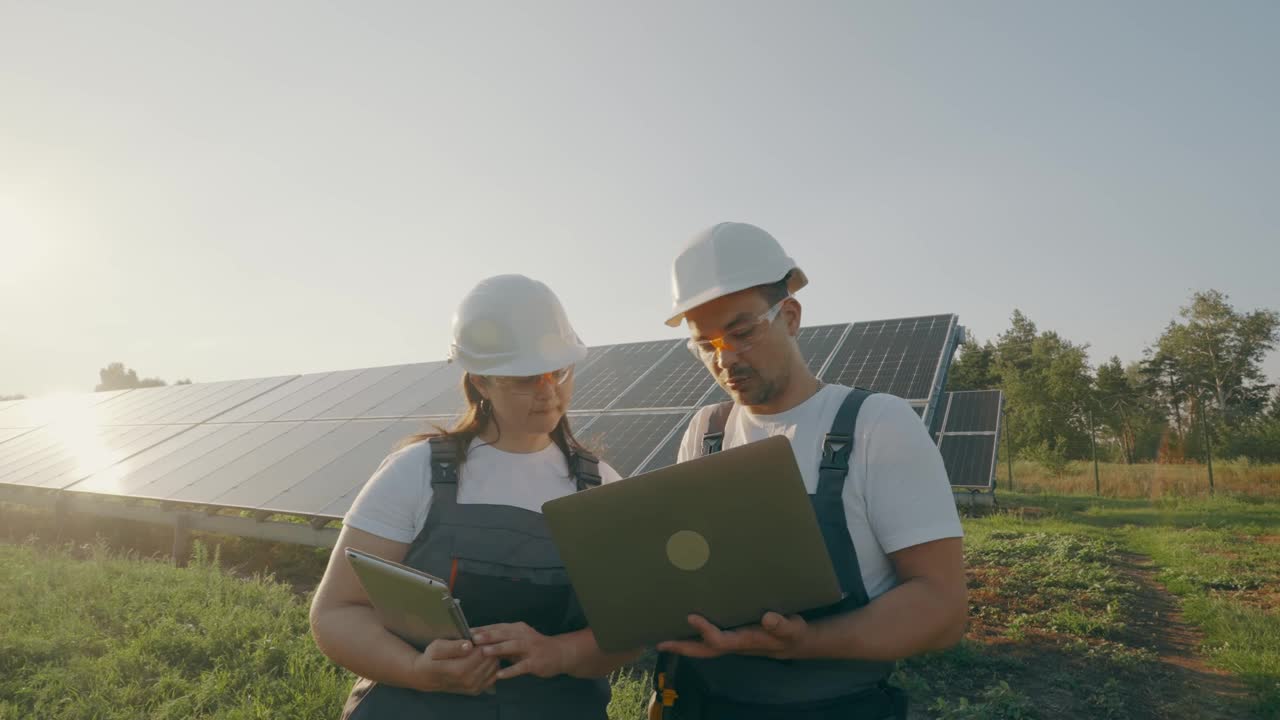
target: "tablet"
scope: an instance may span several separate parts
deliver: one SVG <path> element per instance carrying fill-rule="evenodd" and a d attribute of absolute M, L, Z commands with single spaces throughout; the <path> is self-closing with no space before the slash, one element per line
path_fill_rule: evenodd
<path fill-rule="evenodd" d="M 458 601 L 451 596 L 447 583 L 431 575 L 395 562 L 351 548 L 346 548 L 345 553 L 366 592 L 379 619 L 387 629 L 418 649 L 423 649 L 435 639 L 471 639 L 470 629 Z"/>

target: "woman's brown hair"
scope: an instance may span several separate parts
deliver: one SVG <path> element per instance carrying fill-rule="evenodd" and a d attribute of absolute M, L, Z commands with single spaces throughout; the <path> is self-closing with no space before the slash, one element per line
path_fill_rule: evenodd
<path fill-rule="evenodd" d="M 459 463 L 465 462 L 467 451 L 474 439 L 484 434 L 492 423 L 500 438 L 501 429 L 492 411 L 492 407 L 474 386 L 472 374 L 464 372 L 462 379 L 462 391 L 467 404 L 467 410 L 450 430 L 436 426 L 430 431 L 411 435 L 399 443 L 397 449 L 438 437 L 448 438 L 454 442 Z M 564 414 L 549 435 L 569 461 L 572 454 L 581 453 L 592 455 L 574 436 L 570 428 L 568 415 Z"/>

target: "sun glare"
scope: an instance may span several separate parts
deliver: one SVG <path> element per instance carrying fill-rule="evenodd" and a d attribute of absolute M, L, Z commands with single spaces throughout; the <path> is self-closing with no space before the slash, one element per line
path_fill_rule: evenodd
<path fill-rule="evenodd" d="M 58 442 L 66 455 L 75 462 L 72 473 L 61 477 L 60 484 L 84 477 L 105 468 L 114 462 L 113 451 L 103 433 L 109 429 L 100 426 L 97 410 L 85 395 L 75 395 L 68 393 L 59 393 L 40 400 L 32 411 L 33 418 L 45 426 L 44 430 Z M 111 491 L 101 487 L 102 483 L 95 483 L 100 491 Z"/>

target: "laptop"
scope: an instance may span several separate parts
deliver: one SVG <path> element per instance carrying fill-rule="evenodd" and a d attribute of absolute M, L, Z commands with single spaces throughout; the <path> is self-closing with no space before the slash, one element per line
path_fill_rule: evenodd
<path fill-rule="evenodd" d="M 723 629 L 758 622 L 768 610 L 789 614 L 837 603 L 843 595 L 788 438 L 776 436 L 546 502 L 541 509 L 600 648 L 611 653 L 697 636 L 686 620 L 689 614 L 697 613 Z"/>

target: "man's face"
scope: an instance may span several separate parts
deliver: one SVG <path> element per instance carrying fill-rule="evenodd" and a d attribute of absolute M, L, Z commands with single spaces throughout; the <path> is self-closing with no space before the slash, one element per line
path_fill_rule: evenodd
<path fill-rule="evenodd" d="M 771 320 L 762 317 L 770 311 L 770 306 L 760 290 L 752 288 L 719 298 L 691 310 L 684 315 L 694 344 L 703 344 L 697 354 L 719 383 L 737 403 L 748 406 L 765 405 L 787 386 L 791 367 L 791 337 L 799 323 L 799 307 L 794 299 L 788 299 L 781 304 L 777 316 Z M 723 338 L 725 347 L 717 349 L 708 346 L 709 341 Z"/>

